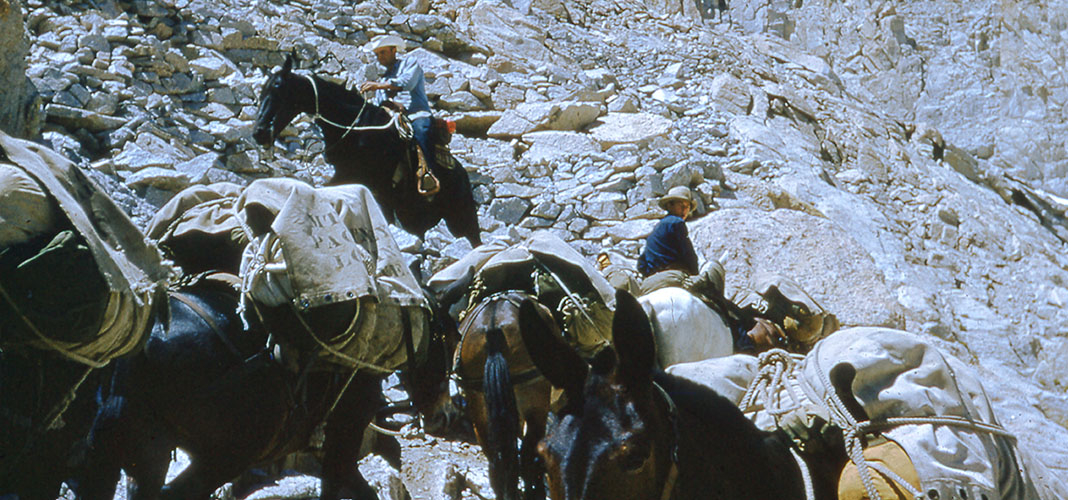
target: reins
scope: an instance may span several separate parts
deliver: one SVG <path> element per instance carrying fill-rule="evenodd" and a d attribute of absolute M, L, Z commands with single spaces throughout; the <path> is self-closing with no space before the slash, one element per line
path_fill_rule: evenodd
<path fill-rule="evenodd" d="M 661 493 L 660 500 L 669 500 L 672 496 L 678 475 L 678 466 L 679 464 L 678 451 L 679 444 L 681 440 L 678 423 L 678 413 L 676 405 L 670 396 L 659 384 L 653 382 L 653 385 L 664 399 L 667 404 L 668 410 L 668 420 L 671 425 L 674 439 L 670 449 L 671 465 Z"/>
<path fill-rule="evenodd" d="M 348 125 L 342 125 L 331 120 L 322 115 L 320 111 L 319 94 L 316 81 L 312 75 L 301 75 L 308 80 L 311 84 L 313 92 L 315 108 L 315 113 L 312 118 L 344 131 L 342 135 L 334 144 L 323 151 L 323 155 L 330 149 L 340 143 L 350 132 L 357 131 L 384 130 L 395 127 L 400 115 L 399 113 L 392 115 L 390 120 L 382 125 L 377 125 L 357 126 L 367 106 L 368 100 L 365 98 L 360 108 L 352 122 Z"/>

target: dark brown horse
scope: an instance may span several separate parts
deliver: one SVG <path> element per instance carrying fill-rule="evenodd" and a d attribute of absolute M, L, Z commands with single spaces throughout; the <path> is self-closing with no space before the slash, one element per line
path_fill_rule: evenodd
<path fill-rule="evenodd" d="M 533 296 L 521 291 L 506 291 L 490 295 L 476 304 L 460 325 L 461 340 L 456 350 L 454 371 L 459 377 L 465 401 L 465 415 L 473 423 L 478 441 L 489 461 L 490 482 L 499 499 L 506 500 L 518 499 L 518 477 L 524 480 L 526 499 L 544 498 L 544 467 L 536 453 L 536 445 L 543 436 L 549 407 L 551 387 L 531 361 L 519 332 L 519 312 L 521 303 L 528 301 L 532 310 L 530 321 L 550 334 L 561 336 L 548 308 L 535 301 Z M 522 436 L 521 448 L 516 450 L 516 440 Z"/>
<path fill-rule="evenodd" d="M 538 448 L 546 462 L 550 495 L 555 500 L 623 498 L 642 500 L 688 499 L 692 498 L 770 500 L 806 498 L 801 468 L 791 453 L 792 440 L 782 431 L 766 432 L 757 428 L 731 401 L 698 384 L 655 370 L 655 346 L 650 324 L 638 302 L 626 292 L 618 291 L 613 329 L 613 347 L 601 350 L 588 366 L 567 344 L 541 326 L 536 304 L 525 302 L 520 312 L 523 338 L 537 367 L 556 386 L 562 388 L 567 402 Z M 814 454 L 799 453 L 812 474 L 815 499 L 828 500 L 836 498 L 838 476 L 847 459 L 839 440 Z"/>
<path fill-rule="evenodd" d="M 137 484 L 133 499 L 207 499 L 218 488 L 251 467 L 275 462 L 291 453 L 306 450 L 317 428 L 322 427 L 322 498 L 378 498 L 355 466 L 366 426 L 383 405 L 380 373 L 364 370 L 343 372 L 313 360 L 317 353 L 300 354 L 306 335 L 301 319 L 327 340 L 348 329 L 358 305 L 350 301 L 312 309 L 313 313 L 303 318 L 287 317 L 286 311 L 261 311 L 265 319 L 279 326 L 273 331 L 285 345 L 294 346 L 296 372 L 274 358 L 272 349 L 267 349 L 267 332 L 254 317 L 247 331 L 235 311 L 239 294 L 230 288 L 204 284 L 193 290 L 171 295 L 169 322 L 155 326 L 143 354 L 117 364 L 108 397 L 93 426 L 88 475 L 78 492 L 85 499 L 111 499 L 120 468 L 125 469 Z M 176 446 L 190 453 L 192 465 L 164 487 L 164 480 L 171 453 Z"/>
<path fill-rule="evenodd" d="M 405 230 L 420 237 L 443 218 L 452 234 L 468 239 L 473 247 L 481 244 L 477 212 L 467 172 L 461 167 L 445 169 L 440 192 L 429 199 L 418 193 L 414 165 L 416 165 L 416 143 L 401 136 L 391 114 L 381 107 L 367 102 L 360 93 L 311 75 L 299 75 L 292 72 L 293 59 L 290 55 L 281 69 L 270 77 L 263 88 L 253 137 L 261 146 L 269 146 L 295 117 L 302 113 L 311 115 L 322 134 L 325 145 L 324 154 L 326 162 L 334 166 L 335 172 L 328 185 L 357 183 L 368 187 L 388 218 L 395 218 Z"/>

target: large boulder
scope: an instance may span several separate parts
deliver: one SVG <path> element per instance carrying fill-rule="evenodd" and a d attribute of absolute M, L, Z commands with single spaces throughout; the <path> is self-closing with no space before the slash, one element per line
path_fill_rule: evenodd
<path fill-rule="evenodd" d="M 37 92 L 30 80 L 26 76 L 29 45 L 23 20 L 23 11 L 19 0 L 0 0 L 0 129 L 14 136 L 28 138 L 39 134 L 41 119 Z"/>
<path fill-rule="evenodd" d="M 722 263 L 726 270 L 726 295 L 730 297 L 746 287 L 749 279 L 758 271 L 774 272 L 793 279 L 823 307 L 837 316 L 843 326 L 871 325 L 898 328 L 904 327 L 903 311 L 872 258 L 858 242 L 828 219 L 807 214 L 799 210 L 779 209 L 767 213 L 746 209 L 723 209 L 691 223 L 691 237 L 698 254 L 712 260 L 727 255 Z"/>
<path fill-rule="evenodd" d="M 647 145 L 653 139 L 657 137 L 666 136 L 670 130 L 672 124 L 671 120 L 662 116 L 645 113 L 617 113 L 611 112 L 597 120 L 601 122 L 592 128 L 590 132 L 594 139 L 605 149 L 620 144 L 635 144 L 641 147 Z"/>

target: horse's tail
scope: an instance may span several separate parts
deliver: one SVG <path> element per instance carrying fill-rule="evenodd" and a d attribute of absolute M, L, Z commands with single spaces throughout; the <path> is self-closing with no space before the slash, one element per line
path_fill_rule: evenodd
<path fill-rule="evenodd" d="M 489 460 L 491 485 L 501 500 L 512 500 L 517 498 L 518 482 L 518 453 L 516 442 L 519 435 L 519 418 L 515 395 L 511 384 L 508 364 L 505 355 L 507 346 L 502 329 L 494 328 L 487 333 L 486 342 L 487 356 L 484 371 L 484 393 L 487 409 L 487 434 L 483 449 Z"/>

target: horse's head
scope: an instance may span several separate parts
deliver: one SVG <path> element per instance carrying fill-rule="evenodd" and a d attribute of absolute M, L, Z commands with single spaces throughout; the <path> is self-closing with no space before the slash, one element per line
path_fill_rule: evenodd
<path fill-rule="evenodd" d="M 302 78 L 292 72 L 294 56 L 288 55 L 281 69 L 270 76 L 262 89 L 260 97 L 260 103 L 253 135 L 254 140 L 262 146 L 270 146 L 288 124 L 304 110 L 298 105 L 300 100 L 295 94 Z"/>
<path fill-rule="evenodd" d="M 619 290 L 617 294 L 617 308 L 613 322 L 613 348 L 606 348 L 595 355 L 589 367 L 560 337 L 549 335 L 545 329 L 532 328 L 535 312 L 531 304 L 524 304 L 521 313 L 522 334 L 528 350 L 539 369 L 554 385 L 563 389 L 567 401 L 560 412 L 557 424 L 549 429 L 539 448 L 548 472 L 550 495 L 555 500 L 570 500 L 602 498 L 660 499 L 672 473 L 674 449 L 677 443 L 673 404 L 653 382 L 655 347 L 651 326 L 640 304 L 629 293 Z"/>
<path fill-rule="evenodd" d="M 430 338 L 425 355 L 419 355 L 416 362 L 409 365 L 404 374 L 405 385 L 415 409 L 423 416 L 423 425 L 429 434 L 441 434 L 449 431 L 451 426 L 460 419 L 461 409 L 453 402 L 450 392 L 448 375 L 450 374 L 452 354 L 459 339 L 459 333 L 455 322 L 449 314 L 447 308 L 440 305 L 429 292 L 425 292 L 433 310 L 430 317 Z"/>

